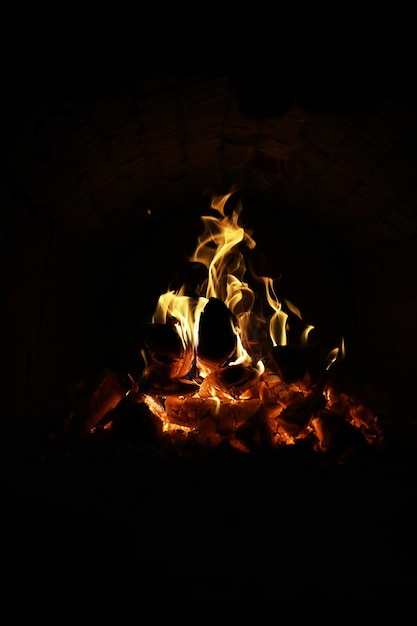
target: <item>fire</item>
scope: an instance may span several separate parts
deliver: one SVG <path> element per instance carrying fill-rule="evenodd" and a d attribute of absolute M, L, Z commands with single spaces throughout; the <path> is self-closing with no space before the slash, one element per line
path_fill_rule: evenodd
<path fill-rule="evenodd" d="M 257 246 L 252 234 L 240 224 L 242 205 L 231 193 L 211 200 L 211 214 L 202 217 L 203 229 L 189 261 L 205 270 L 202 283 L 169 290 L 159 296 L 152 318 L 144 330 L 144 368 L 138 380 L 123 381 L 112 372 L 107 372 L 87 402 L 82 394 L 69 419 L 68 432 L 96 431 L 100 427 L 115 426 L 126 408 L 133 411 L 146 436 L 166 436 L 175 444 L 190 441 L 215 447 L 224 440 L 240 451 L 249 451 L 307 442 L 316 450 L 340 453 L 377 443 L 383 440 L 376 415 L 360 401 L 336 390 L 332 384 L 331 373 L 335 365 L 346 356 L 343 337 L 337 347 L 324 346 L 311 336 L 314 326 L 305 322 L 298 307 L 287 300 L 278 298 L 274 278 L 257 274 L 251 264 L 249 273 L 246 265 L 247 255 Z"/>
<path fill-rule="evenodd" d="M 291 302 L 278 300 L 273 277 L 258 276 L 251 270 L 252 282 L 263 286 L 262 290 L 250 286 L 244 253 L 257 245 L 251 233 L 240 224 L 242 205 L 237 201 L 232 211 L 225 211 L 234 200 L 233 193 L 213 198 L 211 205 L 212 214 L 201 217 L 204 227 L 189 261 L 205 267 L 207 276 L 201 284 L 168 291 L 160 296 L 145 336 L 146 350 L 144 354 L 146 365 L 138 385 L 138 401 L 146 403 L 153 415 L 161 421 L 164 432 L 188 434 L 201 442 L 215 445 L 226 438 L 236 448 L 249 450 L 261 442 L 275 446 L 293 444 L 301 439 L 311 439 L 317 450 L 329 449 L 339 436 L 340 424 L 353 429 L 369 442 L 380 435 L 375 414 L 348 397 L 339 397 L 329 385 L 327 374 L 334 364 L 346 355 L 343 337 L 339 346 L 323 352 L 323 347 L 309 342 L 314 325 L 304 323 L 300 310 Z M 288 332 L 295 317 L 301 328 L 297 345 L 289 345 Z"/>

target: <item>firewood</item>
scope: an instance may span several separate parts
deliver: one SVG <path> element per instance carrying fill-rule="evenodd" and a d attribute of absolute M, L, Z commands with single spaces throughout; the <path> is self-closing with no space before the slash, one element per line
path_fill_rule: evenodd
<path fill-rule="evenodd" d="M 272 431 L 269 423 L 261 406 L 258 411 L 251 415 L 236 431 L 236 437 L 240 442 L 244 443 L 249 452 L 261 451 L 271 448 L 272 444 Z"/>
<path fill-rule="evenodd" d="M 237 399 L 248 398 L 254 398 L 259 396 L 259 389 L 258 384 L 260 376 L 258 370 L 250 366 L 237 365 L 219 368 L 204 379 L 201 385 L 199 395 L 202 397 L 208 397 L 213 396 L 220 397 L 224 396 Z"/>
<path fill-rule="evenodd" d="M 378 423 L 377 417 L 371 408 L 360 402 L 352 402 L 350 405 L 350 413 L 353 425 L 366 431 L 373 431 L 379 433 L 380 431 Z"/>
<path fill-rule="evenodd" d="M 221 402 L 219 398 L 181 397 L 171 396 L 166 398 L 165 407 L 168 419 L 173 424 L 185 425 L 194 428 L 200 428 L 200 424 L 208 418 L 212 419 L 216 425 L 216 432 L 225 434 L 233 432 L 237 428 L 248 420 L 250 416 L 257 412 L 261 405 L 260 399 L 252 399 L 239 401 L 223 399 Z"/>
<path fill-rule="evenodd" d="M 216 368 L 224 365 L 233 358 L 237 344 L 237 338 L 236 331 L 237 323 L 235 317 L 222 300 L 214 298 L 210 298 L 203 311 L 200 318 L 198 335 L 199 335 L 197 354 L 199 364 L 203 366 L 210 371 L 214 371 Z"/>
<path fill-rule="evenodd" d="M 65 435 L 70 436 L 82 436 L 91 432 L 94 428 L 109 412 L 113 410 L 126 395 L 131 390 L 127 388 L 126 383 L 116 372 L 110 370 L 106 370 L 97 378 L 99 379 L 75 386 L 72 400 L 70 404 L 68 415 L 64 429 Z"/>
<path fill-rule="evenodd" d="M 337 392 L 329 386 L 328 391 L 328 408 L 337 413 L 356 428 L 362 432 L 369 444 L 378 443 L 382 442 L 383 438 L 382 432 L 379 426 L 378 419 L 373 410 L 362 402 L 342 392 Z"/>
<path fill-rule="evenodd" d="M 130 443 L 140 445 L 159 445 L 162 439 L 163 432 L 161 420 L 153 414 L 151 410 L 143 400 L 141 394 L 131 394 L 120 401 L 111 414 L 111 432 L 114 439 L 119 440 L 124 440 Z"/>
<path fill-rule="evenodd" d="M 150 324 L 146 325 L 144 333 L 144 342 L 153 368 L 161 372 L 161 376 L 168 380 L 171 378 L 185 378 L 192 370 L 195 358 L 193 346 L 189 343 L 184 343 L 177 330 L 177 320 L 171 317 L 165 324 L 160 323 Z"/>
<path fill-rule="evenodd" d="M 212 417 L 207 417 L 199 422 L 198 430 L 200 438 L 203 442 L 208 444 L 212 446 L 217 446 L 222 440 L 222 436 L 217 430 L 217 425 L 216 420 Z"/>
<path fill-rule="evenodd" d="M 328 408 L 324 408 L 310 421 L 318 440 L 318 446 L 321 451 L 330 452 L 338 454 L 345 453 L 350 450 L 361 451 L 365 450 L 368 446 L 365 438 L 361 432 L 341 416 Z"/>
<path fill-rule="evenodd" d="M 262 375 L 259 389 L 259 393 L 262 400 L 264 408 L 269 419 L 275 419 L 283 410 L 286 407 L 299 397 L 304 397 L 304 394 L 299 387 L 293 384 L 288 385 L 283 382 L 278 376 L 268 373 Z"/>
<path fill-rule="evenodd" d="M 138 390 L 142 393 L 158 397 L 163 397 L 175 395 L 180 396 L 188 395 L 196 393 L 200 386 L 195 380 L 168 378 L 166 375 L 166 371 L 152 364 L 138 381 Z"/>
<path fill-rule="evenodd" d="M 280 414 L 277 418 L 277 423 L 291 436 L 296 437 L 301 434 L 303 430 L 307 427 L 310 421 L 319 411 L 325 407 L 326 403 L 326 399 L 321 391 L 314 391 L 306 395 L 300 392 Z"/>
<path fill-rule="evenodd" d="M 178 396 L 175 395 L 166 397 L 165 408 L 168 419 L 171 423 L 193 427 L 197 427 L 199 423 L 207 417 L 214 417 L 218 406 L 216 399 L 203 399 L 196 397 Z"/>

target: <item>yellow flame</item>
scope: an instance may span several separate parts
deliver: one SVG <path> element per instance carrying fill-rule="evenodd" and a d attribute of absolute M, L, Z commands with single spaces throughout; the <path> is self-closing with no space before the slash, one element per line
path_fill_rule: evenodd
<path fill-rule="evenodd" d="M 218 415 L 220 410 L 221 402 L 219 397 L 217 396 L 212 396 L 212 397 L 215 402 L 215 406 L 214 415 Z"/>
<path fill-rule="evenodd" d="M 190 262 L 200 263 L 207 268 L 207 278 L 198 289 L 199 295 L 194 297 L 186 295 L 185 285 L 178 291 L 168 291 L 159 298 L 153 318 L 153 323 L 166 323 L 168 319 L 173 323 L 185 349 L 191 346 L 195 351 L 198 345 L 199 324 L 201 315 L 210 298 L 217 298 L 224 302 L 237 321 L 231 328 L 236 334 L 236 357 L 228 365 L 251 365 L 252 359 L 246 348 L 250 345 L 252 313 L 255 302 L 255 293 L 245 280 L 246 266 L 241 248 L 245 246 L 251 250 L 257 245 L 252 237 L 239 222 L 242 206 L 240 200 L 230 215 L 226 215 L 225 207 L 233 192 L 212 198 L 211 207 L 216 215 L 202 216 L 203 232 L 199 237 L 194 253 L 189 258 Z M 256 279 L 263 283 L 266 301 L 272 310 L 268 325 L 270 342 L 275 346 L 286 346 L 288 341 L 287 336 L 287 322 L 289 314 L 284 311 L 275 291 L 273 278 L 258 275 Z M 329 352 L 327 370 L 337 358 L 341 358 L 344 353 L 343 341 L 342 346 Z M 301 312 L 292 302 L 285 300 L 286 308 L 293 314 L 302 319 Z M 309 334 L 314 327 L 307 324 L 300 337 L 303 344 L 307 343 Z M 204 371 L 204 365 L 197 363 L 198 376 L 205 378 L 209 372 Z"/>
<path fill-rule="evenodd" d="M 238 223 L 239 216 L 242 208 L 240 204 L 230 217 L 225 215 L 224 210 L 225 204 L 232 194 L 227 194 L 226 196 L 213 198 L 212 207 L 220 214 L 220 218 L 212 216 L 203 216 L 204 232 L 198 239 L 198 244 L 190 260 L 205 265 L 208 270 L 207 287 L 205 295 L 207 298 L 216 297 L 224 301 L 227 306 L 236 302 L 236 294 L 230 295 L 230 280 L 235 288 L 237 282 L 244 290 L 251 291 L 243 281 L 246 268 L 243 256 L 238 247 L 243 242 L 250 250 L 256 246 L 255 242 L 249 234 Z"/>
<path fill-rule="evenodd" d="M 294 305 L 291 301 L 285 299 L 285 302 L 289 310 L 294 314 L 301 320 L 303 319 L 301 313 L 300 309 Z M 301 342 L 303 345 L 307 344 L 308 340 L 309 333 L 314 329 L 314 325 L 307 325 L 305 329 L 303 331 L 300 338 Z"/>
<path fill-rule="evenodd" d="M 328 353 L 327 360 L 326 370 L 329 370 L 330 368 L 335 362 L 337 360 L 343 359 L 345 355 L 345 349 L 344 338 L 342 337 L 340 346 L 333 349 Z"/>
<path fill-rule="evenodd" d="M 274 288 L 273 279 L 269 277 L 261 277 L 262 281 L 264 282 L 266 299 L 268 303 L 274 312 L 270 318 L 269 327 L 269 333 L 271 341 L 274 346 L 280 345 L 281 346 L 287 345 L 286 323 L 289 316 L 282 310 L 282 306 L 276 295 Z"/>
<path fill-rule="evenodd" d="M 305 329 L 303 331 L 301 335 L 301 343 L 305 345 L 306 343 L 307 345 L 309 333 L 314 329 L 314 326 L 312 325 L 307 325 Z"/>
<path fill-rule="evenodd" d="M 302 320 L 302 316 L 300 311 L 298 307 L 295 306 L 292 302 L 287 299 L 284 300 L 289 310 L 298 317 L 299 317 L 300 320 Z"/>
<path fill-rule="evenodd" d="M 218 215 L 202 216 L 204 227 L 203 232 L 198 238 L 196 249 L 189 259 L 193 262 L 203 264 L 207 270 L 207 278 L 199 289 L 199 297 L 186 296 L 185 285 L 178 291 L 168 291 L 160 296 L 153 318 L 154 323 L 166 323 L 168 318 L 173 321 L 184 348 L 191 345 L 195 349 L 198 344 L 198 336 L 200 316 L 210 298 L 216 298 L 222 300 L 237 320 L 237 326 L 232 328 L 236 334 L 236 358 L 229 365 L 251 364 L 252 360 L 246 348 L 249 344 L 253 308 L 255 301 L 255 293 L 245 280 L 246 266 L 241 246 L 253 249 L 256 245 L 254 238 L 238 223 L 242 207 L 240 200 L 230 215 L 226 215 L 225 207 L 232 194 L 214 197 L 210 206 Z M 257 277 L 264 285 L 267 302 L 273 311 L 269 321 L 269 334 L 273 345 L 287 345 L 286 325 L 288 314 L 284 312 L 275 292 L 273 279 L 268 277 Z M 300 316 L 300 312 L 291 303 L 287 303 L 291 311 Z M 202 365 L 198 375 L 205 377 L 207 373 Z M 303 331 L 306 340 L 311 327 Z"/>
<path fill-rule="evenodd" d="M 155 323 L 166 323 L 169 317 L 175 319 L 175 326 L 184 348 L 189 344 L 195 348 L 198 342 L 198 329 L 201 314 L 208 300 L 202 297 L 191 297 L 185 295 L 185 288 L 184 286 L 178 291 L 169 291 L 160 295 L 152 320 Z"/>
<path fill-rule="evenodd" d="M 237 334 L 237 359 L 232 363 L 250 363 L 251 359 L 243 344 L 246 337 L 248 318 L 255 302 L 254 292 L 244 280 L 246 269 L 244 257 L 239 248 L 239 244 L 245 244 L 250 250 L 256 246 L 255 242 L 245 229 L 237 223 L 242 208 L 240 203 L 230 216 L 225 215 L 225 206 L 232 193 L 226 195 L 213 198 L 211 206 L 217 212 L 218 216 L 203 216 L 204 232 L 198 239 L 198 243 L 190 261 L 203 264 L 208 271 L 204 296 L 206 302 L 211 298 L 217 298 L 223 301 L 238 321 Z"/>

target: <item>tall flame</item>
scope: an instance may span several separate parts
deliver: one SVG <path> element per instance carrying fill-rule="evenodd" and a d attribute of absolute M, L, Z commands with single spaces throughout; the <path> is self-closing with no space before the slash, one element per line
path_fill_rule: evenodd
<path fill-rule="evenodd" d="M 191 348 L 197 353 L 200 317 L 206 305 L 211 298 L 217 298 L 225 304 L 237 321 L 237 325 L 232 329 L 236 334 L 236 356 L 229 365 L 249 365 L 253 362 L 250 353 L 251 338 L 255 293 L 245 280 L 246 266 L 242 248 L 255 249 L 256 243 L 250 233 L 239 223 L 242 207 L 241 201 L 237 201 L 236 206 L 230 214 L 226 214 L 226 205 L 234 192 L 221 196 L 213 197 L 211 205 L 214 215 L 202 216 L 204 228 L 194 251 L 188 260 L 203 265 L 207 270 L 207 278 L 198 288 L 196 297 L 187 295 L 185 285 L 177 291 L 168 291 L 159 298 L 153 318 L 154 323 L 166 323 L 168 319 L 173 323 L 185 349 Z M 273 278 L 263 276 L 257 276 L 252 272 L 256 280 L 263 284 L 265 299 L 271 310 L 268 323 L 269 341 L 274 346 L 287 346 L 287 321 L 290 313 L 302 319 L 299 309 L 290 302 L 285 301 L 287 313 L 276 295 Z M 329 366 L 344 353 L 344 347 L 329 354 Z M 301 343 L 306 344 L 309 332 L 315 327 L 307 324 L 301 336 Z M 197 373 L 203 378 L 209 373 L 201 366 Z M 258 362 L 257 366 L 260 372 L 262 365 Z"/>
<path fill-rule="evenodd" d="M 269 334 L 273 345 L 275 346 L 279 345 L 283 346 L 287 345 L 286 324 L 289 315 L 282 310 L 282 306 L 276 295 L 274 288 L 273 279 L 269 277 L 260 277 L 263 282 L 264 282 L 266 298 L 268 303 L 274 312 L 270 318 L 269 329 Z"/>
<path fill-rule="evenodd" d="M 247 308 L 247 298 L 253 301 L 253 292 L 243 280 L 246 270 L 244 259 L 239 249 L 239 244 L 243 243 L 250 249 L 255 247 L 256 243 L 246 231 L 238 223 L 239 216 L 242 208 L 240 203 L 230 217 L 225 215 L 225 205 L 232 194 L 230 193 L 225 196 L 213 198 L 211 207 L 219 213 L 220 217 L 208 216 L 203 216 L 204 231 L 198 240 L 198 244 L 190 260 L 205 265 L 208 270 L 207 286 L 205 294 L 206 298 L 216 297 L 224 301 L 233 313 L 244 312 Z"/>
<path fill-rule="evenodd" d="M 222 300 L 238 321 L 237 344 L 237 358 L 229 365 L 246 364 L 251 364 L 251 358 L 243 344 L 247 339 L 248 327 L 250 316 L 255 300 L 255 296 L 253 291 L 245 280 L 246 266 L 244 258 L 239 246 L 244 245 L 251 250 L 257 245 L 250 235 L 238 222 L 242 207 L 240 201 L 230 217 L 225 214 L 225 207 L 232 193 L 212 198 L 211 208 L 218 213 L 219 217 L 209 216 L 203 216 L 204 232 L 198 239 L 198 243 L 193 255 L 190 257 L 190 261 L 203 264 L 208 270 L 206 285 L 205 298 L 217 298 Z"/>

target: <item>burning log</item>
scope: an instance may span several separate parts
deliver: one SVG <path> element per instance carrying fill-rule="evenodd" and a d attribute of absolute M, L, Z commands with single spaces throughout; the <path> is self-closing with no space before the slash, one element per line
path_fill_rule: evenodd
<path fill-rule="evenodd" d="M 150 368 L 138 382 L 138 388 L 143 393 L 157 397 L 163 397 L 176 395 L 179 396 L 191 395 L 197 392 L 200 385 L 193 380 L 185 379 L 171 379 L 164 376 L 164 372 L 160 372 Z"/>
<path fill-rule="evenodd" d="M 359 429 L 363 434 L 369 444 L 382 443 L 384 438 L 381 430 L 379 426 L 377 417 L 371 409 L 360 402 L 358 403 L 353 403 L 350 409 L 351 421 L 352 425 Z"/>
<path fill-rule="evenodd" d="M 338 455 L 349 453 L 349 451 L 356 451 L 360 452 L 368 449 L 367 441 L 361 431 L 356 428 L 340 415 L 330 409 L 326 408 L 317 413 L 319 414 L 310 421 L 318 441 L 318 446 L 321 451 L 334 453 Z"/>
<path fill-rule="evenodd" d="M 143 400 L 141 394 L 131 394 L 119 402 L 111 414 L 111 432 L 113 437 L 117 440 L 124 440 L 136 445 L 157 446 L 161 443 L 162 439 L 163 430 L 161 421 L 156 417 L 149 407 Z"/>
<path fill-rule="evenodd" d="M 304 395 L 300 388 L 295 385 L 287 385 L 276 375 L 269 372 L 261 376 L 260 393 L 268 419 L 273 420 L 290 404 L 296 399 Z"/>
<path fill-rule="evenodd" d="M 236 439 L 244 444 L 249 452 L 254 452 L 271 449 L 272 444 L 272 430 L 270 424 L 262 407 L 260 409 L 251 415 L 236 431 Z"/>
<path fill-rule="evenodd" d="M 234 357 L 237 345 L 237 336 L 236 331 L 237 323 L 235 317 L 223 301 L 217 298 L 211 297 L 205 306 L 200 318 L 199 327 L 198 331 L 199 335 L 197 354 L 199 363 L 210 371 L 222 366 Z"/>
<path fill-rule="evenodd" d="M 298 394 L 286 408 L 284 408 L 276 419 L 278 425 L 282 427 L 290 436 L 297 437 L 305 430 L 313 416 L 326 407 L 326 399 L 321 391 L 310 392 L 307 396 L 303 393 Z"/>
<path fill-rule="evenodd" d="M 219 368 L 205 378 L 201 385 L 199 393 L 200 397 L 207 397 L 214 396 L 219 398 L 223 397 L 239 399 L 248 398 L 246 399 L 259 397 L 259 391 L 258 384 L 260 376 L 258 370 L 250 366 L 236 365 Z"/>
<path fill-rule="evenodd" d="M 250 432 L 259 431 L 257 438 L 260 433 L 260 421 L 265 422 L 265 416 L 262 409 L 262 421 L 259 416 L 262 404 L 259 394 L 259 372 L 255 368 L 236 365 L 217 369 L 203 380 L 198 395 L 188 397 L 184 396 L 180 397 L 170 396 L 166 398 L 165 407 L 168 419 L 171 424 L 183 425 L 201 432 L 204 438 L 217 445 L 224 438 L 233 438 L 241 427 L 254 417 Z M 241 433 L 242 441 L 248 431 L 243 429 Z M 264 432 L 266 427 L 262 424 Z M 266 439 L 263 434 L 262 440 Z"/>
<path fill-rule="evenodd" d="M 371 408 L 359 401 L 344 393 L 338 393 L 334 388 L 328 387 L 328 407 L 334 412 L 341 416 L 353 426 L 362 432 L 369 444 L 381 443 L 383 440 L 382 432 L 379 426 L 377 417 Z"/>
<path fill-rule="evenodd" d="M 193 432 L 195 441 L 216 446 L 223 441 L 227 441 L 236 447 L 246 452 L 269 448 L 272 444 L 272 432 L 260 400 L 256 399 L 240 401 L 220 401 L 214 398 L 181 398 L 169 397 L 166 403 L 167 416 L 172 425 L 187 426 Z"/>
<path fill-rule="evenodd" d="M 174 317 L 170 317 L 167 323 L 161 323 L 149 324 L 145 327 L 144 340 L 151 362 L 148 369 L 148 373 L 157 371 L 163 380 L 178 379 L 185 378 L 193 368 L 195 355 L 192 345 L 184 341 L 178 331 L 177 321 Z"/>
<path fill-rule="evenodd" d="M 211 397 L 206 398 L 194 397 L 180 397 L 172 396 L 166 398 L 165 408 L 167 415 L 169 421 L 173 424 L 185 425 L 192 428 L 199 428 L 202 422 L 209 418 L 214 421 L 216 428 L 216 432 L 226 435 L 233 433 L 237 427 L 247 421 L 249 417 L 258 411 L 261 405 L 261 399 L 255 399 L 239 401 L 223 399 L 221 402 L 219 398 Z"/>

